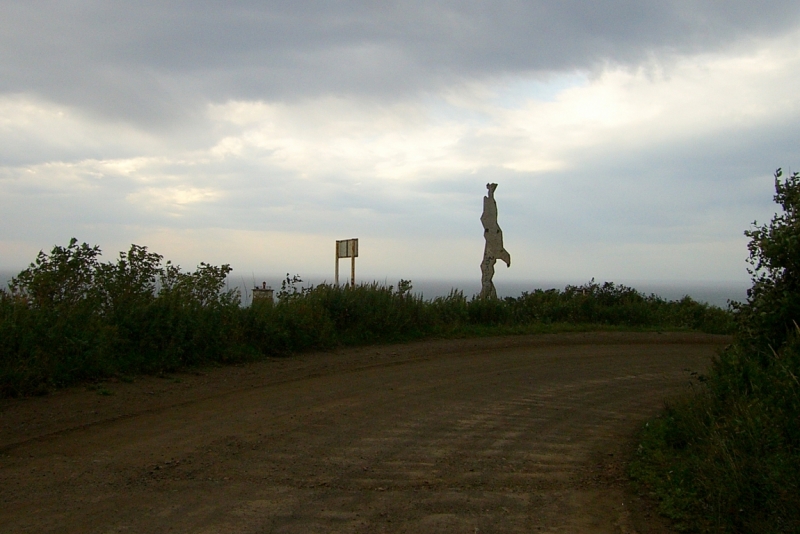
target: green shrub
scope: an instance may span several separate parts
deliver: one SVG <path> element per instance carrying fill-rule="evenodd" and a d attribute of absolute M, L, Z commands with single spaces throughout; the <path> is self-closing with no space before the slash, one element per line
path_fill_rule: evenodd
<path fill-rule="evenodd" d="M 642 435 L 642 445 L 631 467 L 632 475 L 650 486 L 662 500 L 661 509 L 684 530 L 710 532 L 799 532 L 800 528 L 800 431 L 796 422 L 800 419 L 800 389 L 797 382 L 800 371 L 800 344 L 794 338 L 776 357 L 776 366 L 766 369 L 736 346 L 725 351 L 717 361 L 706 386 L 690 396 L 672 403 L 660 418 L 650 422 Z"/>
<path fill-rule="evenodd" d="M 781 206 L 782 213 L 776 214 L 768 224 L 759 227 L 754 221 L 754 228 L 744 233 L 751 239 L 748 245 L 753 285 L 749 291 L 747 304 L 738 308 L 738 313 L 741 342 L 747 343 L 755 349 L 763 351 L 768 346 L 776 348 L 781 346 L 795 328 L 800 315 L 800 174 L 796 173 L 782 181 L 782 172 L 779 168 L 775 174 L 775 190 L 774 201 Z"/>
<path fill-rule="evenodd" d="M 662 417 L 649 423 L 642 433 L 642 444 L 631 466 L 631 474 L 655 491 L 661 500 L 662 511 L 675 520 L 680 529 L 707 532 L 756 532 L 771 533 L 800 532 L 800 357 L 800 331 L 795 322 L 800 312 L 800 180 L 797 173 L 782 182 L 780 168 L 775 175 L 775 200 L 783 210 L 767 225 L 748 231 L 752 284 L 747 303 L 735 305 L 736 331 L 733 344 L 721 352 L 695 394 L 672 403 Z M 681 311 L 693 324 L 712 329 L 725 322 L 714 313 L 703 313 L 690 304 Z"/>
<path fill-rule="evenodd" d="M 714 329 L 723 332 L 731 320 L 729 312 L 691 301 L 668 302 L 653 296 L 647 297 L 628 287 L 604 283 L 525 293 L 518 298 L 492 299 L 467 298 L 457 290 L 428 302 L 413 294 L 411 281 L 401 280 L 396 287 L 364 283 L 353 288 L 328 285 L 302 287 L 300 277 L 287 275 L 275 302 L 261 301 L 243 309 L 237 291 L 223 291 L 230 267 L 201 263 L 194 272 L 186 272 L 146 248 L 134 245 L 114 262 L 99 263 L 100 250 L 72 239 L 67 247 L 54 247 L 50 254 L 40 253 L 35 262 L 11 281 L 10 292 L 0 292 L 0 386 L 2 395 L 29 394 L 88 380 L 96 380 L 113 375 L 167 372 L 212 362 L 231 362 L 345 345 L 403 341 L 433 335 L 464 335 L 525 332 L 537 325 L 570 324 L 639 327 Z"/>
<path fill-rule="evenodd" d="M 100 248 L 80 244 L 73 238 L 66 247 L 55 246 L 49 255 L 41 251 L 35 261 L 9 283 L 10 292 L 0 292 L 0 387 L 3 395 L 26 394 L 121 373 L 162 372 L 200 363 L 230 359 L 232 341 L 235 348 L 240 309 L 238 293 L 221 291 L 230 266 L 217 267 L 202 263 L 195 272 L 186 273 L 169 262 L 162 266 L 160 255 L 148 252 L 146 248 L 134 245 L 114 263 L 99 263 Z"/>

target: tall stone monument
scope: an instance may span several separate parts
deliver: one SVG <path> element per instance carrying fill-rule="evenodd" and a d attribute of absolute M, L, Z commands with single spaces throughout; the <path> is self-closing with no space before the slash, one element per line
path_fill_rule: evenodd
<path fill-rule="evenodd" d="M 496 290 L 492 280 L 495 272 L 495 264 L 498 259 L 503 261 L 510 267 L 511 259 L 510 255 L 503 246 L 503 235 L 497 221 L 498 212 L 494 194 L 498 184 L 492 183 L 486 185 L 489 194 L 483 198 L 483 212 L 480 219 L 484 228 L 485 245 L 483 259 L 481 264 L 482 278 L 481 298 L 497 298 Z"/>

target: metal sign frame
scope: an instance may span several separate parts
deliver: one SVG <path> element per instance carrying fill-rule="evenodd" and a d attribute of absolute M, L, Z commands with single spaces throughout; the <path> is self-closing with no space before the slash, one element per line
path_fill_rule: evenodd
<path fill-rule="evenodd" d="M 338 287 L 339 283 L 339 258 L 351 258 L 351 278 L 350 282 L 351 288 L 355 288 L 355 259 L 358 255 L 358 238 L 350 238 L 352 239 L 340 240 L 336 240 L 335 271 L 335 282 Z"/>

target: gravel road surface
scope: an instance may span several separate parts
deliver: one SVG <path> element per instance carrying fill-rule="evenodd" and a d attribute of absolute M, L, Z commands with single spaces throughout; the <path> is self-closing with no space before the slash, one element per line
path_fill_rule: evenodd
<path fill-rule="evenodd" d="M 158 377 L 138 377 L 133 383 L 107 382 L 93 388 L 73 388 L 38 398 L 0 400 L 0 532 L 259 533 L 405 532 L 412 533 L 622 532 L 657 533 L 670 532 L 648 503 L 633 494 L 623 473 L 636 430 L 663 407 L 664 400 L 689 389 L 692 371 L 703 371 L 727 337 L 684 333 L 586 333 L 419 342 L 405 345 L 364 347 Z"/>

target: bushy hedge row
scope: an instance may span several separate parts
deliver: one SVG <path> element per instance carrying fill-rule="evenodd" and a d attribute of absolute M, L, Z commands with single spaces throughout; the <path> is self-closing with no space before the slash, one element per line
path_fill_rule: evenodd
<path fill-rule="evenodd" d="M 684 328 L 719 334 L 731 333 L 733 325 L 731 313 L 716 307 L 697 302 L 687 296 L 678 301 L 668 301 L 655 295 L 646 296 L 632 288 L 607 282 L 601 285 L 592 281 L 582 286 L 568 286 L 562 291 L 554 289 L 522 293 L 520 297 L 501 300 L 475 300 L 470 303 L 468 316 L 470 321 L 477 324 L 506 324 L 557 323 L 615 325 L 633 327 L 655 327 Z"/>
<path fill-rule="evenodd" d="M 162 257 L 135 245 L 115 263 L 99 263 L 100 249 L 73 240 L 67 247 L 55 247 L 50 254 L 40 253 L 35 263 L 12 280 L 9 292 L 0 292 L 0 391 L 4 395 L 29 394 L 85 380 L 119 374 L 157 372 L 212 361 L 237 360 L 241 345 L 228 341 L 242 338 L 239 298 L 236 293 L 220 291 L 230 267 L 202 264 L 195 272 L 187 273 L 169 262 L 162 266 Z"/>
<path fill-rule="evenodd" d="M 769 224 L 746 232 L 751 239 L 749 247 L 753 287 L 748 293 L 748 302 L 735 308 L 737 327 L 733 344 L 721 353 L 695 393 L 671 404 L 663 416 L 649 423 L 643 432 L 639 453 L 631 466 L 631 474 L 660 496 L 662 512 L 674 519 L 679 529 L 696 532 L 787 533 L 800 531 L 800 329 L 797 325 L 800 320 L 800 177 L 797 173 L 783 181 L 779 170 L 775 174 L 776 200 L 783 209 Z"/>
<path fill-rule="evenodd" d="M 429 301 L 411 293 L 411 282 L 402 279 L 396 288 L 367 283 L 353 288 L 331 286 L 299 287 L 300 279 L 287 277 L 275 303 L 261 302 L 242 308 L 238 292 L 223 290 L 230 267 L 201 264 L 195 272 L 186 272 L 143 247 L 134 245 L 115 262 L 99 263 L 100 249 L 72 240 L 67 247 L 55 247 L 50 254 L 40 253 L 34 264 L 14 278 L 8 291 L 0 292 L 0 393 L 5 396 L 29 394 L 82 381 L 127 374 L 166 372 L 204 363 L 242 361 L 272 355 L 347 345 L 399 341 L 434 335 L 461 335 L 501 331 L 534 325 L 567 324 L 696 329 L 717 334 L 731 331 L 731 313 L 687 298 L 670 302 L 610 283 L 568 287 L 564 290 L 539 290 L 506 300 L 466 298 L 460 290 Z"/>

